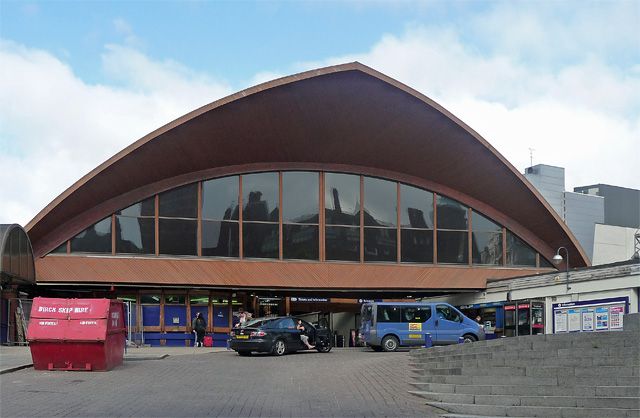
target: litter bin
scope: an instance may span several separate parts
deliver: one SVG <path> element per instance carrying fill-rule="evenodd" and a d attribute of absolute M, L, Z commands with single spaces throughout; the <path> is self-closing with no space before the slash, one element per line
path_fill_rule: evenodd
<path fill-rule="evenodd" d="M 30 320 L 27 334 L 35 370 L 93 370 L 100 371 L 109 370 L 123 363 L 126 334 L 124 319 L 124 306 L 122 301 L 106 299 L 69 299 L 36 297 L 33 301 Z"/>

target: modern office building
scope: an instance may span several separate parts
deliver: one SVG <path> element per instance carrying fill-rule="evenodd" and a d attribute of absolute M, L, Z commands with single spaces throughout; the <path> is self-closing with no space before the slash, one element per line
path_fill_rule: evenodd
<path fill-rule="evenodd" d="M 487 281 L 556 271 L 550 262 L 559 247 L 566 247 L 571 267 L 588 266 L 588 257 L 558 214 L 509 162 L 483 138 L 441 106 L 420 93 L 360 63 L 349 63 L 305 72 L 258 85 L 197 109 L 141 138 L 86 175 L 48 205 L 26 227 L 34 249 L 37 284 L 48 293 L 119 297 L 132 302 L 135 328 L 157 343 L 182 345 L 189 336 L 190 319 L 198 310 L 204 313 L 211 332 L 223 339 L 231 324 L 233 310 L 241 306 L 257 315 L 315 312 L 349 314 L 347 323 L 333 328 L 355 328 L 360 299 L 404 298 L 485 289 Z"/>

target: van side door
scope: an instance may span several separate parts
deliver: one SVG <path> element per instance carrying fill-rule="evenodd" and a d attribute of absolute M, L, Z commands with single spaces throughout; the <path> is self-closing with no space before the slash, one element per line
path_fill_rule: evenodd
<path fill-rule="evenodd" d="M 435 321 L 436 335 L 435 342 L 442 344 L 448 344 L 457 343 L 458 337 L 462 335 L 465 326 L 462 323 L 462 315 L 454 308 L 447 304 L 437 304 L 436 307 Z"/>
<path fill-rule="evenodd" d="M 424 336 L 427 331 L 428 333 L 428 324 L 431 317 L 431 308 L 428 306 L 403 306 L 401 310 L 401 318 L 403 325 L 400 336 L 402 345 L 412 346 L 413 345 L 420 345 L 424 344 Z"/>

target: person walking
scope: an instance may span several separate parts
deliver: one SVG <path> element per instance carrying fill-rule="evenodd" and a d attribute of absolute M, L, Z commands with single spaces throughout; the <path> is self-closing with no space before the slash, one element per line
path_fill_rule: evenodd
<path fill-rule="evenodd" d="M 198 312 L 192 322 L 192 326 L 193 332 L 197 335 L 194 343 L 194 347 L 203 347 L 204 336 L 206 329 L 206 322 L 203 317 L 201 312 Z"/>

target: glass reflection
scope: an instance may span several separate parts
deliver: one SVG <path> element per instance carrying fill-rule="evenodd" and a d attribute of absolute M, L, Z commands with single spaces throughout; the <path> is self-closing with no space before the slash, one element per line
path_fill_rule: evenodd
<path fill-rule="evenodd" d="M 437 195 L 437 228 L 441 229 L 464 230 L 468 229 L 468 208 L 455 200 L 443 196 Z"/>
<path fill-rule="evenodd" d="M 238 257 L 239 253 L 239 225 L 235 222 L 207 221 L 202 220 L 202 256 L 208 256 L 231 257 Z"/>
<path fill-rule="evenodd" d="M 502 232 L 502 227 L 488 218 L 475 211 L 472 211 L 472 230 L 475 231 L 498 232 Z"/>
<path fill-rule="evenodd" d="M 360 177 L 356 175 L 343 174 L 339 173 L 325 173 L 325 217 L 327 225 L 360 225 Z"/>
<path fill-rule="evenodd" d="M 502 232 L 473 232 L 472 237 L 472 260 L 473 264 L 496 265 L 502 265 Z M 475 214 L 474 215 L 474 228 L 476 219 Z"/>
<path fill-rule="evenodd" d="M 294 223 L 306 223 L 317 224 L 319 215 L 319 182 L 318 173 L 308 172 L 285 172 L 283 175 L 283 222 Z"/>
<path fill-rule="evenodd" d="M 540 254 L 539 262 L 540 264 L 538 265 L 542 268 L 555 268 L 552 264 L 541 255 Z"/>
<path fill-rule="evenodd" d="M 536 266 L 536 252 L 527 244 L 511 232 L 507 231 L 506 243 L 507 245 L 506 251 L 507 259 L 507 265 L 514 266 Z"/>
<path fill-rule="evenodd" d="M 288 259 L 315 260 L 319 260 L 319 230 L 318 226 L 312 225 L 294 225 L 288 224 L 283 226 L 283 258 Z"/>
<path fill-rule="evenodd" d="M 155 198 L 151 197 L 140 202 L 134 204 L 115 213 L 117 215 L 129 216 L 136 217 L 141 217 L 148 216 L 152 217 L 155 216 Z"/>
<path fill-rule="evenodd" d="M 258 173 L 256 174 L 243 175 L 243 221 L 264 221 L 279 222 L 279 208 L 278 173 Z"/>
<path fill-rule="evenodd" d="M 397 222 L 397 183 L 385 180 L 367 177 L 364 177 L 364 226 L 396 226 Z"/>
<path fill-rule="evenodd" d="M 397 229 L 377 228 L 365 228 L 364 233 L 364 261 L 397 261 Z"/>
<path fill-rule="evenodd" d="M 433 263 L 433 230 L 424 230 L 402 229 L 401 232 L 401 262 L 424 263 Z"/>
<path fill-rule="evenodd" d="M 266 223 L 243 223 L 243 255 L 247 258 L 279 258 L 279 225 Z"/>
<path fill-rule="evenodd" d="M 326 260 L 343 261 L 360 261 L 360 231 L 359 227 L 349 227 L 329 226 L 325 228 L 325 246 Z"/>
<path fill-rule="evenodd" d="M 71 252 L 83 252 L 106 253 L 111 253 L 111 217 L 107 217 L 86 229 L 71 239 Z"/>
<path fill-rule="evenodd" d="M 159 195 L 159 217 L 165 217 L 190 218 L 197 218 L 197 184 L 194 183 L 164 192 Z"/>
<path fill-rule="evenodd" d="M 202 197 L 202 215 L 203 219 L 220 220 L 239 220 L 239 206 L 238 202 L 239 192 L 239 176 L 232 177 L 219 178 L 203 182 Z"/>
<path fill-rule="evenodd" d="M 67 252 L 67 243 L 66 241 L 52 251 L 50 252 L 52 253 L 56 253 L 58 254 Z"/>
<path fill-rule="evenodd" d="M 439 263 L 462 264 L 468 264 L 468 233 L 460 231 L 439 231 L 437 233 L 437 246 L 438 261 Z"/>
<path fill-rule="evenodd" d="M 152 218 L 139 218 L 120 216 L 116 216 L 116 222 L 115 226 L 116 234 L 116 253 L 128 253 L 151 254 L 155 254 L 155 220 Z"/>
<path fill-rule="evenodd" d="M 169 255 L 197 255 L 197 221 L 193 220 L 173 219 L 161 219 L 159 221 L 159 253 Z"/>
<path fill-rule="evenodd" d="M 401 226 L 406 227 L 426 229 L 433 229 L 433 193 L 414 187 L 401 184 L 400 198 L 401 200 Z"/>

